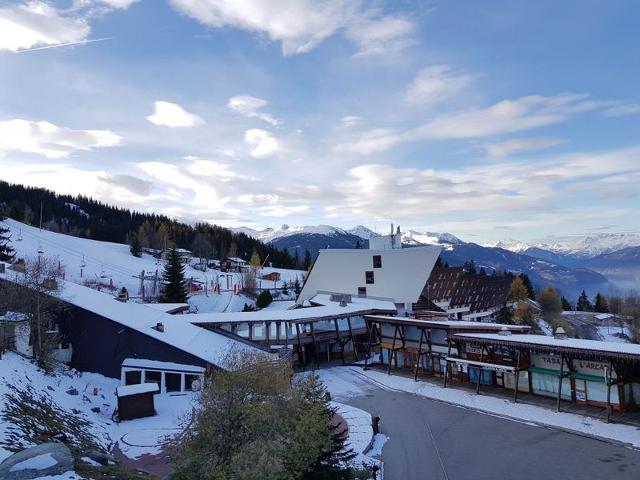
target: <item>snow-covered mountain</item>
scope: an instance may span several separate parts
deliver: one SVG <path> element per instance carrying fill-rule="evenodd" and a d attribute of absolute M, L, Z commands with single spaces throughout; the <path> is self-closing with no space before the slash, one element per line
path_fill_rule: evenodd
<path fill-rule="evenodd" d="M 267 243 L 285 237 L 300 234 L 314 234 L 321 235 L 336 236 L 348 234 L 348 232 L 342 229 L 328 225 L 306 226 L 296 226 L 292 227 L 284 223 L 280 228 L 276 229 L 272 228 L 267 228 L 262 230 L 258 230 L 247 227 L 240 227 L 230 228 L 233 232 L 242 233 Z"/>
<path fill-rule="evenodd" d="M 507 239 L 485 245 L 485 246 L 501 248 L 518 253 L 530 253 L 538 250 L 542 250 L 556 254 L 564 255 L 578 259 L 586 259 L 632 247 L 640 246 L 640 233 L 603 233 L 591 235 L 575 235 L 553 238 L 553 237 L 546 241 L 528 243 L 512 239 Z"/>
<path fill-rule="evenodd" d="M 466 243 L 453 235 L 448 233 L 426 232 L 419 232 L 414 230 L 410 230 L 402 233 L 402 243 L 410 245 L 426 245 L 433 244 L 456 245 Z"/>

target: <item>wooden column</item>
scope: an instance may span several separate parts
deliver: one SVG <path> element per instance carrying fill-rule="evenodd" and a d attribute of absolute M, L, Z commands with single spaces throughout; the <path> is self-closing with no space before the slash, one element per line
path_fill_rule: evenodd
<path fill-rule="evenodd" d="M 338 319 L 334 319 L 334 322 L 336 334 L 336 340 L 338 343 L 340 347 L 341 351 L 341 357 L 342 365 L 345 365 L 345 358 L 344 343 L 341 341 L 340 336 L 338 321 Z"/>
<path fill-rule="evenodd" d="M 611 400 L 611 390 L 612 382 L 613 366 L 611 361 L 609 367 L 609 372 L 605 379 L 607 383 L 607 414 L 606 419 L 607 423 L 610 423 L 610 419 L 612 411 Z"/>
<path fill-rule="evenodd" d="M 350 317 L 347 317 L 348 327 L 351 341 L 354 354 L 355 358 L 355 361 L 358 361 L 357 347 L 355 341 L 353 334 L 352 328 L 351 319 Z"/>
<path fill-rule="evenodd" d="M 476 394 L 479 394 L 481 377 L 482 377 L 483 371 L 482 367 L 478 366 L 478 376 L 476 384 Z M 481 348 L 481 353 L 480 362 L 483 362 L 484 358 L 485 345 L 484 347 L 484 344 Z"/>
<path fill-rule="evenodd" d="M 557 398 L 557 412 L 560 412 L 560 408 L 561 396 L 562 388 L 564 373 L 564 355 L 561 355 L 561 363 L 559 377 L 559 382 Z"/>
<path fill-rule="evenodd" d="M 374 322 L 369 322 L 365 320 L 367 327 L 369 331 L 369 335 L 368 339 L 366 355 L 365 361 L 363 366 L 363 370 L 366 370 L 371 351 L 371 345 L 373 333 L 375 326 Z"/>
<path fill-rule="evenodd" d="M 519 384 L 520 368 L 521 353 L 518 349 L 517 358 L 515 376 L 515 388 L 514 397 L 513 399 L 514 403 L 517 403 L 518 391 Z"/>
<path fill-rule="evenodd" d="M 298 352 L 299 360 L 302 365 L 303 371 L 305 371 L 306 367 L 306 358 L 303 346 L 301 340 L 300 327 L 298 323 L 296 321 L 295 325 L 296 327 L 297 339 L 298 347 L 299 351 Z"/>
<path fill-rule="evenodd" d="M 395 326 L 394 333 L 394 335 L 392 343 L 392 347 L 389 352 L 388 361 L 388 365 L 387 374 L 389 375 L 391 371 L 391 368 L 392 358 L 395 357 L 395 347 L 396 339 L 398 331 L 398 326 Z"/>
<path fill-rule="evenodd" d="M 320 368 L 319 367 L 318 348 L 316 340 L 314 322 L 310 322 L 312 337 L 312 339 L 314 347 L 314 357 L 316 368 Z"/>
<path fill-rule="evenodd" d="M 421 351 L 423 340 L 424 333 L 424 329 L 420 329 L 421 335 L 420 333 L 420 337 L 418 349 L 414 375 L 414 381 L 417 381 L 418 372 L 419 364 L 420 366 L 421 355 Z"/>

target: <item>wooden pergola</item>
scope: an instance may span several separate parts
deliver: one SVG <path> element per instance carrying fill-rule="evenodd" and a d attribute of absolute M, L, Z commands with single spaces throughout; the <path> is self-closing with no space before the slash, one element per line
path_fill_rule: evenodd
<path fill-rule="evenodd" d="M 489 323 L 435 319 L 430 320 L 413 318 L 376 315 L 364 315 L 368 331 L 367 355 L 363 369 L 367 368 L 371 350 L 376 347 L 389 350 L 387 374 L 390 374 L 393 360 L 397 360 L 397 351 L 409 352 L 415 355 L 414 378 L 416 382 L 422 358 L 426 356 L 430 359 L 431 373 L 434 374 L 434 357 L 442 358 L 443 354 L 434 352 L 432 331 L 439 330 L 446 332 L 446 342 L 447 352 L 444 357 L 451 357 L 452 340 L 453 334 L 467 332 L 497 332 L 506 327 L 511 331 L 525 333 L 531 328 L 523 325 L 506 325 Z M 394 334 L 390 337 L 382 334 L 382 325 L 393 327 Z M 408 338 L 407 333 L 408 328 L 415 328 L 419 334 L 419 338 Z"/>
<path fill-rule="evenodd" d="M 517 357 L 517 366 L 521 365 L 521 358 L 529 358 L 533 354 L 552 354 L 558 356 L 560 360 L 560 367 L 557 373 L 558 379 L 558 390 L 556 400 L 556 410 L 561 411 L 561 403 L 563 379 L 571 376 L 575 372 L 574 361 L 579 360 L 589 360 L 601 362 L 608 365 L 604 373 L 605 384 L 607 388 L 607 421 L 609 423 L 612 409 L 611 400 L 611 387 L 620 385 L 630 380 L 637 379 L 640 371 L 640 345 L 613 344 L 606 342 L 563 338 L 545 337 L 538 335 L 480 335 L 468 333 L 454 335 L 454 342 L 469 343 L 481 346 L 483 354 L 489 354 L 497 347 L 508 347 Z M 460 362 L 460 358 L 451 358 L 452 362 Z M 526 361 L 526 366 L 521 370 L 527 370 L 531 368 Z M 517 384 L 514 399 L 517 398 Z M 494 364 L 499 367 L 504 365 Z"/>

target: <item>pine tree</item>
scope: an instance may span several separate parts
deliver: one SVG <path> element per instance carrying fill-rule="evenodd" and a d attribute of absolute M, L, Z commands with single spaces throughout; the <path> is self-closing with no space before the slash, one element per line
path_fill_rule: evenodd
<path fill-rule="evenodd" d="M 164 291 L 159 300 L 162 303 L 186 303 L 188 299 L 184 276 L 184 266 L 181 257 L 174 247 L 169 252 L 163 275 Z"/>
<path fill-rule="evenodd" d="M 513 313 L 511 309 L 505 304 L 503 304 L 498 312 L 496 316 L 496 322 L 502 324 L 513 324 Z"/>
<path fill-rule="evenodd" d="M 595 302 L 594 311 L 600 313 L 608 313 L 609 311 L 609 307 L 607 303 L 606 299 L 603 295 L 598 292 L 595 298 Z"/>
<path fill-rule="evenodd" d="M 142 247 L 137 234 L 136 232 L 131 232 L 130 237 L 130 251 L 133 256 L 137 257 L 141 257 L 142 251 Z"/>
<path fill-rule="evenodd" d="M 312 265 L 312 259 L 310 251 L 307 249 L 305 250 L 304 263 L 304 269 L 308 272 Z"/>
<path fill-rule="evenodd" d="M 529 299 L 534 300 L 536 299 L 535 292 L 535 291 L 531 282 L 527 274 L 523 273 L 522 272 L 519 276 L 523 282 L 527 290 Z"/>
<path fill-rule="evenodd" d="M 578 299 L 576 306 L 576 310 L 579 311 L 590 311 L 592 310 L 592 306 L 585 291 L 584 289 Z"/>
<path fill-rule="evenodd" d="M 299 296 L 302 290 L 300 281 L 299 280 L 297 276 L 295 279 L 294 286 L 293 288 L 296 295 L 297 296 Z"/>
<path fill-rule="evenodd" d="M 569 311 L 573 310 L 573 306 L 570 303 L 566 298 L 567 297 L 562 296 L 561 298 L 561 302 L 563 311 Z"/>
<path fill-rule="evenodd" d="M 268 290 L 264 290 L 257 296 L 256 301 L 256 306 L 259 310 L 260 309 L 266 308 L 269 304 L 271 304 L 273 300 L 271 292 L 267 289 Z"/>
<path fill-rule="evenodd" d="M 11 245 L 10 240 L 10 234 L 9 236 L 10 229 L 2 226 L 0 226 L 0 261 L 6 262 L 10 262 L 14 259 L 15 255 L 15 251 Z"/>

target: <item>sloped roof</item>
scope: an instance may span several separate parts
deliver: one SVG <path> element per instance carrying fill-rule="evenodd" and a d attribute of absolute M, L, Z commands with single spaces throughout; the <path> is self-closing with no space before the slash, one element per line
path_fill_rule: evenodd
<path fill-rule="evenodd" d="M 194 325 L 184 320 L 185 316 L 177 316 L 158 311 L 143 304 L 117 301 L 113 296 L 70 282 L 58 280 L 61 290 L 58 298 L 65 302 L 93 313 L 179 349 L 216 366 L 223 367 L 223 363 L 226 356 L 231 350 L 236 348 L 244 350 L 264 353 L 264 351 L 215 332 Z M 14 272 L 8 271 L 4 274 L 0 274 L 0 278 L 12 281 Z M 159 323 L 163 323 L 164 331 L 159 331 L 154 328 Z"/>

